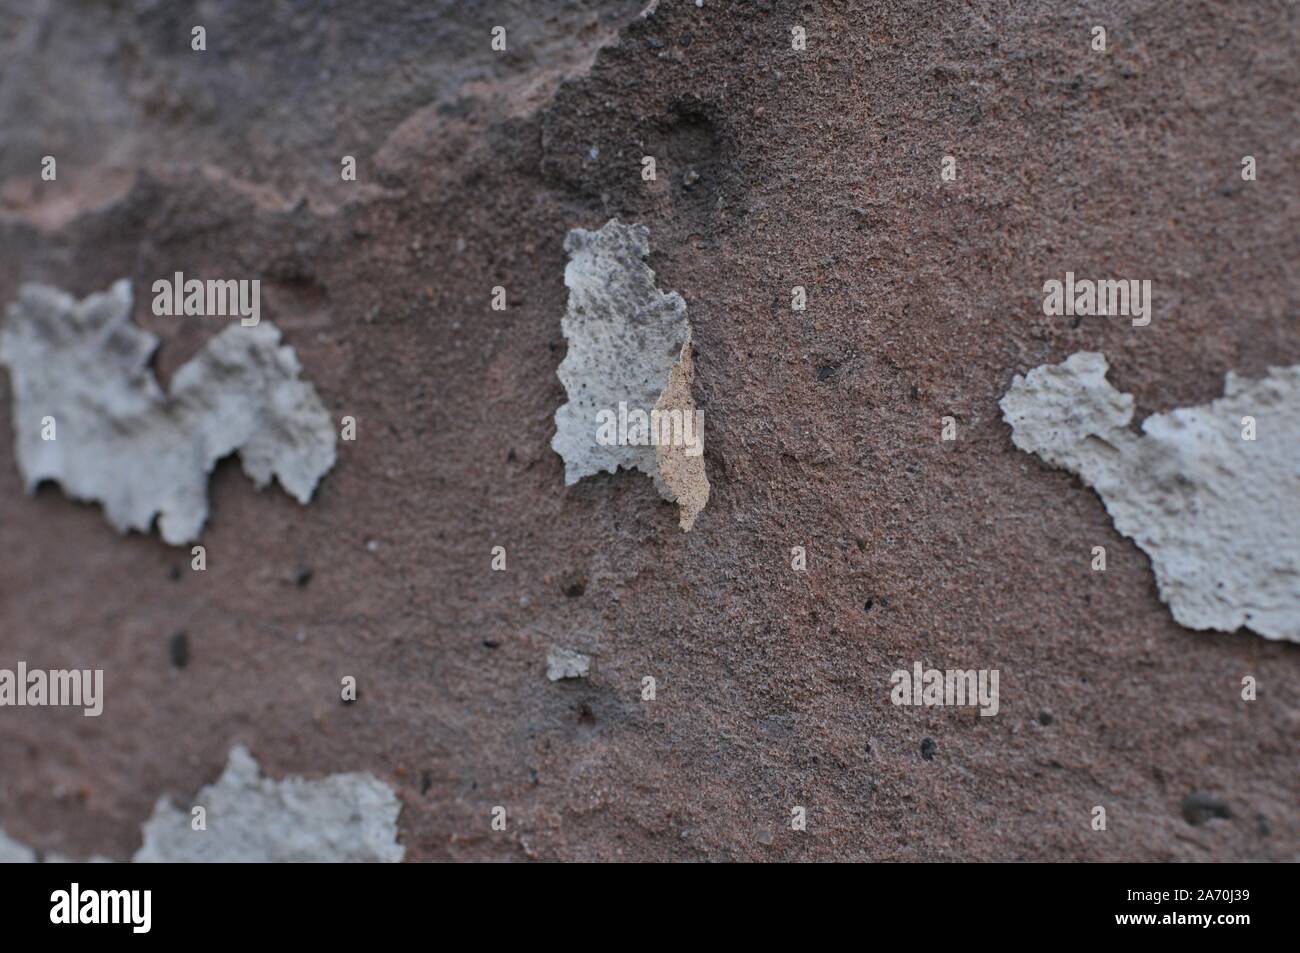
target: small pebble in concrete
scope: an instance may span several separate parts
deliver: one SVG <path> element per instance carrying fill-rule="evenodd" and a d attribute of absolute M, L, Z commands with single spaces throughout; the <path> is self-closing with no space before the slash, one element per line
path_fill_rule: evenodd
<path fill-rule="evenodd" d="M 1200 826 L 1213 819 L 1227 819 L 1231 817 L 1231 812 L 1227 804 L 1221 800 L 1209 794 L 1200 792 L 1193 792 L 1184 798 L 1181 805 L 1182 815 L 1187 822 L 1194 826 Z"/>
<path fill-rule="evenodd" d="M 190 650 L 187 632 L 181 631 L 172 635 L 169 641 L 169 654 L 173 666 L 179 669 L 183 669 L 188 665 L 190 658 Z"/>

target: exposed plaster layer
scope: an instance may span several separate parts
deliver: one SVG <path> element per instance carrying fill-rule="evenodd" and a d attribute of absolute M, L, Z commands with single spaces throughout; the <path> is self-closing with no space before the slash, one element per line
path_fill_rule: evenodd
<path fill-rule="evenodd" d="M 624 225 L 614 218 L 598 231 L 570 230 L 564 245 L 570 257 L 564 276 L 570 299 L 561 327 L 570 348 L 557 373 L 570 399 L 555 414 L 557 431 L 551 445 L 565 460 L 566 485 L 601 471 L 614 472 L 621 466 L 651 475 L 662 498 L 679 503 L 680 526 L 688 531 L 708 500 L 709 486 L 704 470 L 702 432 L 697 429 L 695 445 L 660 445 L 597 441 L 601 413 L 617 414 L 622 404 L 628 412 L 677 411 L 681 416 L 697 413 L 690 391 L 692 378 L 691 331 L 683 298 L 675 292 L 665 294 L 655 287 L 655 274 L 643 261 L 649 254 L 648 229 L 642 225 Z"/>
<path fill-rule="evenodd" d="M 397 842 L 397 821 L 401 806 L 392 789 L 368 773 L 335 774 L 314 782 L 291 776 L 279 782 L 261 777 L 258 764 L 243 746 L 233 747 L 226 769 L 218 781 L 200 791 L 195 804 L 205 807 L 207 830 L 194 831 L 191 826 L 191 807 L 177 808 L 166 798 L 159 799 L 152 817 L 143 826 L 143 845 L 133 858 L 137 862 L 400 862 L 406 849 Z"/>
<path fill-rule="evenodd" d="M 107 290 L 80 301 L 54 288 L 25 284 L 0 327 L 0 361 L 10 373 L 17 458 L 29 494 L 45 479 L 57 481 L 71 498 L 103 503 L 106 517 L 118 531 L 149 531 L 156 515 L 163 540 L 175 546 L 197 539 L 208 516 L 207 482 L 217 461 L 237 450 L 245 473 L 262 489 L 273 476 L 301 503 L 308 503 L 319 480 L 334 464 L 336 435 L 329 416 L 311 384 L 298 379 L 301 368 L 292 347 L 280 346 L 280 331 L 265 320 L 255 326 L 229 325 L 174 374 L 170 395 L 164 393 L 148 365 L 159 339 L 131 322 L 131 285 L 122 279 Z M 43 419 L 55 419 L 55 440 L 43 439 Z"/>
<path fill-rule="evenodd" d="M 1000 403 L 1017 447 L 1076 474 L 1099 493 L 1119 532 L 1135 541 L 1150 557 L 1161 596 L 1179 623 L 1192 629 L 1232 631 L 1243 625 L 1269 639 L 1300 641 L 1300 365 L 1273 369 L 1257 382 L 1227 374 L 1223 396 L 1207 404 L 1150 416 L 1142 423 L 1142 436 L 1130 429 L 1135 401 L 1106 382 L 1108 363 L 1099 352 L 1078 352 L 1059 365 L 1044 365 L 1016 378 Z M 1242 438 L 1245 417 L 1254 418 L 1256 440 Z"/>

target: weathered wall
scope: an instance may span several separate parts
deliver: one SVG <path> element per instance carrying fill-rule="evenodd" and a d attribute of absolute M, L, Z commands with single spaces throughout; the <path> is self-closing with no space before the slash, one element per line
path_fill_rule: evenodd
<path fill-rule="evenodd" d="M 144 289 L 171 273 L 262 279 L 264 316 L 281 330 L 332 417 L 356 416 L 358 431 L 305 508 L 276 486 L 258 494 L 230 460 L 211 479 L 206 572 L 154 535 L 118 537 L 99 511 L 47 486 L 28 498 L 15 460 L 9 386 L 0 387 L 0 663 L 105 669 L 105 713 L 0 708 L 0 829 L 45 853 L 129 859 L 160 795 L 183 804 L 219 776 L 234 743 L 246 745 L 270 778 L 366 771 L 397 790 L 405 859 L 798 859 L 1287 860 L 1298 856 L 1296 646 L 1180 627 L 1158 597 L 1149 562 L 1078 479 L 1017 450 L 997 405 L 1016 375 L 1084 349 L 1108 355 L 1111 384 L 1134 397 L 1137 418 L 1218 398 L 1227 370 L 1252 378 L 1300 360 L 1296 7 L 1282 2 L 664 3 L 648 18 L 630 3 L 323 3 L 321 15 L 265 4 L 0 2 L 0 303 L 37 281 L 82 297 L 126 276 L 137 287 L 135 321 L 164 340 L 154 365 L 163 385 L 224 323 L 153 316 Z M 567 487 L 553 440 L 566 303 L 564 235 L 614 218 L 648 225 L 657 287 L 680 292 L 689 309 L 711 497 L 691 532 L 639 473 L 599 474 Z M 1044 316 L 1041 284 L 1064 273 L 1153 280 L 1153 322 Z M 890 672 L 914 664 L 1001 671 L 999 714 L 890 704 Z M 556 644 L 592 656 L 588 678 L 547 679 L 547 652 Z M 1227 819 L 1181 808 L 1197 792 L 1226 806 Z M 58 156 L 58 182 L 38 181 L 42 155 Z M 343 154 L 358 157 L 358 182 L 338 180 Z M 508 27 L 509 52 L 489 50 L 492 25 Z M 1089 49 L 1092 24 L 1108 26 L 1108 52 Z M 208 51 L 189 50 L 192 24 L 207 26 Z M 791 806 L 807 807 L 808 831 L 788 830 Z M 641 156 L 660 157 L 656 182 L 641 180 Z M 791 312 L 791 286 L 808 288 L 808 310 Z M 344 675 L 358 678 L 358 701 L 339 701 Z M 1239 177 L 1244 154 L 1258 157 L 1258 182 Z M 942 156 L 957 157 L 957 181 L 939 180 Z M 808 50 L 791 50 L 791 25 L 807 27 Z M 1108 831 L 1091 830 L 1092 806 L 1107 806 Z M 791 547 L 807 548 L 807 572 L 791 571 Z M 1093 545 L 1108 550 L 1107 572 L 1090 570 Z M 1240 699 L 1242 676 L 1258 679 L 1257 701 Z M 489 827 L 494 805 L 508 808 L 507 831 Z M 942 417 L 956 418 L 958 440 L 940 441 Z M 496 285 L 508 289 L 507 311 L 488 307 Z M 490 570 L 496 545 L 507 548 L 507 572 Z M 656 700 L 641 701 L 642 677 L 656 678 Z"/>

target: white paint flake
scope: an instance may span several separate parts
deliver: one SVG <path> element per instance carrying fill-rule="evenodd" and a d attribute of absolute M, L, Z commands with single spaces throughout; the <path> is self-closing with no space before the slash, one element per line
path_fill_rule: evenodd
<path fill-rule="evenodd" d="M 547 666 L 547 676 L 549 680 L 554 681 L 566 679 L 585 678 L 589 675 L 591 658 L 587 655 L 561 646 L 553 646 L 548 653 Z"/>
<path fill-rule="evenodd" d="M 300 366 L 292 347 L 280 346 L 280 331 L 267 321 L 249 327 L 231 325 L 208 341 L 201 351 L 175 373 L 170 394 L 164 393 L 148 365 L 158 337 L 132 324 L 130 283 L 121 279 L 108 290 L 80 301 L 54 288 L 25 284 L 0 325 L 0 363 L 7 367 L 11 380 L 17 460 L 29 494 L 44 479 L 58 482 L 69 497 L 102 503 L 108 521 L 120 532 L 149 532 L 156 516 L 162 539 L 175 546 L 197 539 L 208 516 L 207 480 L 218 460 L 238 450 L 244 471 L 260 490 L 274 477 L 303 505 L 309 501 L 320 478 L 334 465 L 336 435 L 330 418 L 311 383 L 299 380 Z M 53 439 L 46 439 L 49 419 L 54 420 Z"/>
<path fill-rule="evenodd" d="M 680 526 L 689 531 L 708 500 L 709 486 L 704 467 L 702 421 L 689 392 L 693 377 L 691 330 L 682 296 L 657 290 L 654 272 L 643 261 L 649 254 L 648 229 L 642 225 L 624 225 L 614 218 L 598 231 L 571 229 L 564 244 L 570 258 L 564 274 L 570 297 L 562 325 L 569 351 L 557 371 L 569 399 L 555 414 L 557 430 L 551 446 L 565 461 L 566 485 L 602 471 L 616 472 L 619 467 L 638 469 L 652 477 L 662 498 L 679 504 Z M 636 422 L 629 428 L 616 427 L 618 440 L 599 439 L 603 420 L 639 414 L 666 424 L 641 430 L 638 442 Z M 694 426 L 694 431 L 678 430 L 681 440 L 658 440 L 675 425 Z"/>
<path fill-rule="evenodd" d="M 21 863 L 34 863 L 37 858 L 35 852 L 21 843 L 8 836 L 4 831 L 0 829 L 0 864 Z"/>
<path fill-rule="evenodd" d="M 1300 365 L 1274 369 L 1255 382 L 1227 374 L 1223 397 L 1204 405 L 1148 416 L 1139 435 L 1130 428 L 1135 401 L 1106 382 L 1107 361 L 1101 353 L 1078 352 L 1059 365 L 1044 365 L 1016 378 L 1000 405 L 1017 447 L 1078 475 L 1098 492 L 1118 531 L 1136 542 L 1150 558 L 1161 596 L 1179 623 L 1192 629 L 1234 631 L 1242 625 L 1269 639 L 1300 641 Z M 1253 418 L 1254 439 L 1245 439 L 1246 418 Z"/>
<path fill-rule="evenodd" d="M 166 798 L 159 799 L 152 817 L 143 825 L 143 845 L 133 859 L 140 862 L 399 862 L 405 850 L 397 841 L 397 822 L 401 805 L 392 789 L 368 773 L 337 774 L 315 781 L 292 777 L 277 781 L 262 777 L 257 763 L 242 745 L 231 749 L 228 765 L 219 780 L 201 790 L 194 803 L 205 808 L 207 830 L 191 829 L 191 807 L 178 808 Z"/>

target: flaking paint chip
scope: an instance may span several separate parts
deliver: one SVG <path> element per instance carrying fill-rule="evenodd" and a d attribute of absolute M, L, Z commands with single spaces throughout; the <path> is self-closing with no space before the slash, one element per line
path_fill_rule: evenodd
<path fill-rule="evenodd" d="M 547 676 L 549 680 L 554 681 L 567 679 L 588 678 L 591 660 L 588 655 L 562 646 L 552 646 L 548 653 L 547 664 Z"/>
<path fill-rule="evenodd" d="M 280 331 L 265 320 L 254 326 L 231 325 L 215 336 L 175 374 L 169 394 L 162 390 L 149 364 L 159 339 L 131 322 L 131 284 L 121 279 L 108 290 L 79 301 L 58 289 L 25 284 L 0 325 L 0 361 L 10 374 L 17 461 L 29 494 L 45 479 L 56 481 L 71 498 L 102 503 L 107 520 L 120 532 L 149 532 L 156 516 L 162 539 L 177 546 L 197 539 L 208 516 L 207 480 L 218 460 L 238 450 L 244 471 L 260 490 L 274 477 L 303 505 L 310 501 L 318 481 L 334 465 L 336 437 L 330 418 L 312 385 L 299 379 L 301 368 L 293 348 L 280 345 Z M 52 440 L 45 422 L 53 420 Z"/>
<path fill-rule="evenodd" d="M 292 777 L 277 781 L 263 777 L 255 759 L 239 744 L 230 751 L 227 767 L 217 782 L 202 789 L 192 807 L 179 808 L 165 797 L 158 801 L 152 816 L 142 825 L 143 845 L 132 858 L 135 863 L 401 862 L 406 848 L 397 842 L 400 805 L 395 792 L 368 772 L 335 774 L 316 781 Z M 38 853 L 0 830 L 0 863 L 36 863 Z M 44 856 L 46 863 L 109 863 L 109 858 L 96 855 L 82 861 L 52 853 Z M 193 807 L 203 807 L 203 824 L 196 827 Z"/>
<path fill-rule="evenodd" d="M 204 807 L 206 830 L 193 830 L 191 807 L 179 808 L 166 798 L 159 799 L 152 816 L 143 826 L 143 845 L 134 857 L 134 862 L 288 862 L 307 863 L 340 862 L 400 862 L 406 849 L 397 842 L 397 822 L 401 806 L 393 790 L 369 773 L 343 773 L 312 781 L 292 776 L 278 781 L 263 777 L 256 761 L 246 749 L 237 745 L 231 750 L 227 767 L 216 783 L 201 789 L 194 804 Z"/>
<path fill-rule="evenodd" d="M 571 229 L 563 245 L 570 258 L 564 274 L 570 297 L 562 328 L 569 349 L 557 372 L 569 399 L 555 414 L 556 432 L 551 446 L 564 460 L 566 485 L 598 472 L 637 469 L 652 477 L 662 498 L 679 504 L 679 525 L 688 532 L 708 501 L 709 485 L 704 465 L 702 416 L 690 394 L 694 375 L 692 332 L 683 298 L 675 292 L 663 293 L 655 285 L 655 273 L 643 262 L 649 253 L 649 231 L 644 225 L 625 225 L 614 218 L 598 231 Z"/>
<path fill-rule="evenodd" d="M 1150 558 L 1159 590 L 1177 622 L 1192 629 L 1234 631 L 1242 625 L 1269 639 L 1300 641 L 1300 365 L 1273 369 L 1254 382 L 1228 373 L 1223 396 L 1207 404 L 1153 415 L 1142 422 L 1140 435 L 1129 428 L 1135 401 L 1106 381 L 1107 361 L 1101 353 L 1079 351 L 1060 364 L 1040 366 L 1015 379 L 1000 405 L 1016 446 L 1078 476 L 1098 492 L 1119 533 L 1134 540 Z"/>
<path fill-rule="evenodd" d="M 35 851 L 7 835 L 4 831 L 0 829 L 0 864 L 23 863 L 34 863 L 37 859 Z"/>

